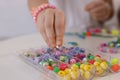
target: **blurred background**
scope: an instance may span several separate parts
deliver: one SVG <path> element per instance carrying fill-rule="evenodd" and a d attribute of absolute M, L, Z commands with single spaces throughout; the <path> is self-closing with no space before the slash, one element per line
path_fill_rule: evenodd
<path fill-rule="evenodd" d="M 28 10 L 27 5 L 27 0 L 0 0 L 0 40 L 3 40 L 8 39 L 12 37 L 15 37 L 20 35 L 31 34 L 37 32 L 35 25 L 33 22 L 32 18 Z M 117 17 L 118 8 L 120 7 L 120 0 L 112 0 L 114 1 L 114 5 L 115 13 L 114 17 L 109 21 L 108 22 L 107 24 L 113 24 L 117 25 L 118 24 Z"/>
<path fill-rule="evenodd" d="M 27 0 L 0 0 L 0 40 L 2 40 L 17 36 L 21 35 L 28 34 L 36 32 L 35 24 L 34 24 L 31 16 L 28 9 L 27 4 Z"/>

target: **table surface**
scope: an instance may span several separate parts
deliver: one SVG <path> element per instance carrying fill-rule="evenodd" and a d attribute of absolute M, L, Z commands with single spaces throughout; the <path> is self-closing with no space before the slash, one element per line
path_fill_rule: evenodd
<path fill-rule="evenodd" d="M 29 35 L 27 35 L 19 37 L 18 37 L 4 41 L 1 41 L 0 44 L 0 73 L 1 77 L 0 75 L 0 80 L 50 80 L 48 79 L 41 73 L 37 70 L 23 62 L 19 57 L 19 53 L 18 52 L 25 49 L 32 48 L 36 48 L 37 46 L 37 48 L 41 46 L 45 46 L 46 45 L 41 36 L 37 33 Z M 89 37 L 85 39 L 81 39 L 75 36 L 65 36 L 64 42 L 73 41 L 75 41 L 79 43 L 79 46 L 90 49 L 91 50 L 96 51 L 96 48 L 100 43 L 105 42 L 112 40 L 111 38 L 107 38 L 93 37 Z M 104 77 L 99 77 L 93 80 L 112 80 L 117 79 L 115 80 L 120 80 L 120 73 L 116 73 L 116 74 L 109 75 Z M 120 54 L 116 55 L 117 56 Z"/>

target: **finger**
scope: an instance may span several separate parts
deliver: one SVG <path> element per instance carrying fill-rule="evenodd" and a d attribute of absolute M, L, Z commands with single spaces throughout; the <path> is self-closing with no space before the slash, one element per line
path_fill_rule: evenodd
<path fill-rule="evenodd" d="M 49 43 L 45 30 L 44 21 L 45 23 L 44 19 L 45 21 L 45 16 L 43 15 L 38 15 L 38 19 L 37 24 L 38 28 L 37 26 L 39 32 L 40 32 L 43 38 L 47 44 L 48 46 L 49 44 Z"/>
<path fill-rule="evenodd" d="M 105 3 L 102 1 L 95 1 L 89 4 L 85 7 L 85 10 L 89 11 L 97 7 L 102 5 L 103 4 Z"/>
<path fill-rule="evenodd" d="M 47 11 L 46 9 L 45 20 L 45 24 L 44 22 L 47 38 L 48 36 L 49 43 L 51 48 L 55 48 L 56 44 L 55 36 L 54 25 L 54 11 L 51 10 L 53 9 L 48 9 Z"/>
<path fill-rule="evenodd" d="M 63 40 L 65 29 L 65 19 L 64 15 L 62 11 L 57 11 L 55 14 L 55 24 L 56 38 L 56 42 L 57 46 L 61 46 L 63 42 Z"/>
<path fill-rule="evenodd" d="M 92 17 L 96 20 L 104 21 L 106 17 L 104 15 L 92 14 Z"/>
<path fill-rule="evenodd" d="M 100 14 L 107 11 L 105 11 L 106 9 L 107 8 L 103 5 L 104 6 L 100 6 L 95 8 L 91 10 L 90 9 L 90 13 L 95 13 Z"/>

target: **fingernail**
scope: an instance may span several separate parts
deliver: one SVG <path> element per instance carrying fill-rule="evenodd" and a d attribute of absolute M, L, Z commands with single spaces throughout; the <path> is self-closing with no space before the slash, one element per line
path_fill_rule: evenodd
<path fill-rule="evenodd" d="M 57 46 L 61 46 L 62 44 L 61 40 L 60 42 L 59 40 L 57 43 Z"/>

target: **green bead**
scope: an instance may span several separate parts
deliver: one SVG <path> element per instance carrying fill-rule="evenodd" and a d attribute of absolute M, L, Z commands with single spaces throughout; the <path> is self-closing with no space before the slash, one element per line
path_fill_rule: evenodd
<path fill-rule="evenodd" d="M 89 60 L 93 60 L 94 58 L 94 56 L 92 54 L 89 58 Z"/>
<path fill-rule="evenodd" d="M 86 36 L 86 32 L 82 32 L 82 35 L 85 36 Z"/>
<path fill-rule="evenodd" d="M 76 63 L 76 65 L 80 68 L 81 63 L 80 65 L 80 63 Z"/>
<path fill-rule="evenodd" d="M 53 62 L 53 60 L 51 59 L 48 60 L 48 65 L 51 66 L 52 66 Z"/>
<path fill-rule="evenodd" d="M 108 63 L 107 61 L 108 66 L 112 66 L 109 61 Z"/>
<path fill-rule="evenodd" d="M 113 58 L 115 59 L 112 59 L 111 63 L 112 65 L 117 64 L 119 63 L 119 59 L 117 58 Z"/>
<path fill-rule="evenodd" d="M 52 70 L 56 73 L 58 73 L 60 70 L 60 68 L 58 67 L 56 67 Z"/>

